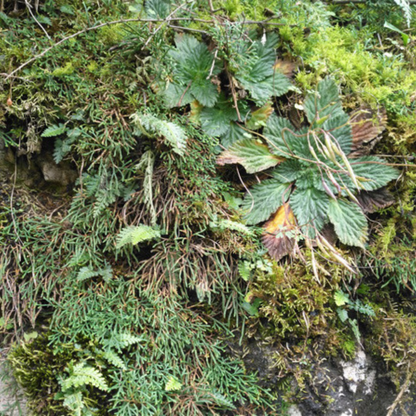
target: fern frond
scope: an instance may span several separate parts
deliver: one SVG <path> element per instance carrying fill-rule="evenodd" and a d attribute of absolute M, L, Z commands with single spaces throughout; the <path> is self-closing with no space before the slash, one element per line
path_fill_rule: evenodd
<path fill-rule="evenodd" d="M 69 390 L 71 388 L 76 388 L 81 387 L 86 385 L 90 385 L 99 389 L 103 391 L 108 391 L 109 388 L 105 379 L 101 373 L 96 369 L 92 367 L 84 365 L 83 361 L 73 366 L 72 370 L 69 377 L 61 382 L 62 391 L 64 392 Z"/>
<path fill-rule="evenodd" d="M 62 124 L 58 124 L 60 125 L 53 125 L 49 127 L 43 132 L 41 136 L 44 137 L 55 137 L 63 134 L 66 130 L 66 126 Z"/>
<path fill-rule="evenodd" d="M 123 361 L 118 354 L 113 351 L 109 350 L 109 351 L 104 352 L 103 356 L 109 363 L 114 365 L 116 367 L 121 369 L 126 370 L 127 368 Z"/>
<path fill-rule="evenodd" d="M 109 281 L 112 277 L 112 270 L 111 266 L 107 265 L 106 267 L 96 270 L 91 269 L 89 266 L 85 266 L 80 269 L 77 276 L 77 280 L 79 281 L 83 281 L 89 279 L 93 277 L 102 276 L 105 281 Z"/>
<path fill-rule="evenodd" d="M 165 391 L 177 391 L 181 390 L 182 386 L 182 385 L 174 376 L 170 376 L 165 386 Z"/>
<path fill-rule="evenodd" d="M 120 231 L 117 237 L 117 242 L 116 247 L 119 249 L 124 246 L 128 244 L 135 245 L 143 241 L 150 240 L 161 237 L 160 231 L 157 230 L 149 226 L 143 225 L 138 226 L 130 226 L 125 228 Z"/>
<path fill-rule="evenodd" d="M 79 391 L 72 394 L 70 394 L 66 395 L 63 404 L 66 407 L 71 411 L 74 416 L 83 416 L 83 411 L 85 408 L 85 404 L 83 400 L 83 396 L 81 392 L 80 393 Z"/>
<path fill-rule="evenodd" d="M 214 221 L 209 224 L 213 228 L 217 228 L 221 230 L 226 230 L 226 229 L 239 232 L 246 235 L 251 236 L 253 235 L 253 231 L 250 228 L 243 224 L 238 222 L 226 219 L 219 219 L 221 220 Z"/>
<path fill-rule="evenodd" d="M 404 17 L 406 21 L 407 26 L 410 27 L 412 15 L 412 12 L 410 2 L 407 0 L 394 0 L 394 1 L 401 9 L 403 13 Z"/>
<path fill-rule="evenodd" d="M 187 138 L 185 131 L 178 125 L 174 123 L 159 119 L 151 114 L 134 113 L 131 117 L 135 125 L 139 130 L 135 130 L 135 134 L 141 135 L 144 134 L 151 137 L 154 135 L 163 136 L 168 144 L 171 146 L 173 151 L 182 156 L 186 148 Z"/>
<path fill-rule="evenodd" d="M 125 348 L 131 345 L 137 344 L 138 343 L 142 341 L 144 339 L 140 336 L 138 336 L 128 333 L 123 333 L 119 334 L 115 337 L 118 342 L 117 348 Z"/>

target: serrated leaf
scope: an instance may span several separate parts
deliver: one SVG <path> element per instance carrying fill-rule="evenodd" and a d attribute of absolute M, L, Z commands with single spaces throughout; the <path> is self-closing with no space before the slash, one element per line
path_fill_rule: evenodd
<path fill-rule="evenodd" d="M 247 173 L 254 173 L 265 170 L 276 165 L 282 161 L 282 159 L 270 153 L 269 148 L 263 144 L 254 139 L 244 139 L 233 144 L 217 158 L 217 162 L 219 165 L 232 164 L 241 164 L 246 169 Z"/>
<path fill-rule="evenodd" d="M 272 153 L 273 153 L 279 156 L 289 157 L 292 152 L 300 156 L 304 156 L 305 154 L 309 157 L 308 147 L 305 130 L 297 131 L 296 130 L 289 120 L 272 114 L 268 120 L 264 131 L 264 135 L 267 139 L 267 143 Z"/>
<path fill-rule="evenodd" d="M 340 290 L 337 290 L 334 294 L 334 299 L 336 306 L 343 306 L 350 303 L 350 301 L 349 296 Z"/>
<path fill-rule="evenodd" d="M 334 227 L 336 233 L 341 242 L 347 245 L 355 246 L 363 248 L 367 237 L 367 221 L 359 206 L 354 203 L 341 199 L 336 200 L 330 199 L 328 214 L 330 220 Z"/>
<path fill-rule="evenodd" d="M 66 127 L 64 124 L 60 124 L 58 125 L 54 125 L 50 126 L 43 132 L 41 136 L 44 137 L 55 137 L 64 134 L 66 131 Z"/>
<path fill-rule="evenodd" d="M 277 261 L 292 251 L 296 242 L 293 233 L 296 224 L 293 212 L 288 203 L 286 203 L 280 207 L 272 218 L 263 225 L 264 231 L 262 241 L 264 245 L 268 250 L 269 254 Z"/>
<path fill-rule="evenodd" d="M 230 127 L 230 123 L 237 120 L 238 118 L 236 110 L 231 102 L 223 97 L 222 97 L 215 106 L 211 108 L 203 108 L 201 112 L 200 118 L 201 124 L 202 129 L 209 135 L 214 136 L 219 136 L 223 135 L 229 131 Z"/>
<path fill-rule="evenodd" d="M 387 166 L 383 160 L 374 156 L 367 156 L 350 160 L 350 163 L 356 176 L 365 178 L 368 180 L 359 180 L 366 191 L 372 191 L 385 186 L 392 180 L 397 179 L 399 175 L 399 171 L 391 166 Z"/>
<path fill-rule="evenodd" d="M 174 83 L 170 83 L 167 88 L 163 91 L 163 95 L 164 101 L 167 107 L 171 108 L 179 106 L 180 107 L 191 103 L 194 99 L 189 89 L 180 85 Z"/>
<path fill-rule="evenodd" d="M 214 106 L 219 96 L 217 89 L 208 77 L 209 74 L 214 75 L 218 74 L 219 70 L 214 61 L 214 57 L 209 51 L 207 47 L 204 43 L 197 41 L 194 37 L 187 35 L 178 35 L 175 39 L 176 47 L 169 52 L 170 56 L 174 59 L 176 64 L 174 74 L 175 83 L 182 86 L 182 95 L 188 88 L 191 95 L 202 104 L 209 107 Z"/>
<path fill-rule="evenodd" d="M 252 135 L 241 127 L 235 122 L 231 121 L 229 125 L 229 129 L 224 133 L 220 135 L 221 140 L 221 144 L 226 148 L 227 148 L 234 143 L 241 140 L 245 139 L 249 139 L 253 137 Z"/>
<path fill-rule="evenodd" d="M 274 96 L 279 97 L 288 92 L 291 86 L 290 80 L 286 76 L 279 72 L 275 72 L 274 74 L 267 77 L 260 81 L 254 81 L 247 79 L 239 78 L 241 85 L 249 92 L 252 99 L 256 104 L 260 106 L 265 105 L 270 98 Z"/>
<path fill-rule="evenodd" d="M 149 18 L 157 18 L 164 19 L 169 15 L 170 11 L 170 5 L 171 1 L 169 0 L 146 0 L 145 5 L 145 9 L 146 13 Z"/>
<path fill-rule="evenodd" d="M 165 386 L 165 391 L 178 391 L 182 389 L 182 385 L 174 376 L 170 376 Z"/>
<path fill-rule="evenodd" d="M 222 407 L 230 408 L 231 409 L 235 409 L 235 407 L 232 402 L 225 397 L 225 396 L 221 394 L 217 391 L 213 391 L 212 394 L 213 399 L 216 404 Z"/>
<path fill-rule="evenodd" d="M 138 226 L 130 226 L 122 229 L 117 236 L 117 242 L 116 246 L 118 250 L 119 249 L 124 246 L 128 244 L 136 245 L 141 242 L 161 237 L 160 231 L 157 230 L 149 226 L 143 225 Z"/>
<path fill-rule="evenodd" d="M 301 228 L 304 234 L 310 238 L 314 238 L 316 234 L 316 231 L 320 231 L 323 227 L 328 214 L 329 200 L 327 194 L 314 188 L 301 189 L 297 188 L 290 197 L 290 205 L 296 218 L 298 224 Z"/>
<path fill-rule="evenodd" d="M 273 212 L 275 212 L 279 207 L 285 203 L 289 196 L 288 187 L 289 189 L 290 184 L 282 183 L 274 179 L 266 180 L 254 186 L 250 190 L 250 194 L 246 194 L 246 195 L 241 208 L 245 214 L 245 219 L 248 224 L 255 224 L 267 220 Z"/>
<path fill-rule="evenodd" d="M 272 172 L 272 176 L 276 179 L 283 183 L 287 183 L 296 181 L 302 174 L 302 169 L 304 169 L 303 165 L 299 161 L 295 159 L 291 159 L 283 162 L 276 167 Z"/>
<path fill-rule="evenodd" d="M 304 103 L 304 107 L 308 120 L 311 124 L 315 121 L 323 118 L 329 115 L 332 117 L 343 113 L 342 107 L 337 86 L 333 79 L 327 77 L 318 84 L 317 91 L 309 94 L 307 96 Z"/>
<path fill-rule="evenodd" d="M 206 107 L 213 107 L 218 99 L 218 91 L 216 86 L 212 82 L 205 80 L 199 80 L 199 82 L 196 81 L 191 84 L 190 88 L 190 92 L 193 97 Z"/>

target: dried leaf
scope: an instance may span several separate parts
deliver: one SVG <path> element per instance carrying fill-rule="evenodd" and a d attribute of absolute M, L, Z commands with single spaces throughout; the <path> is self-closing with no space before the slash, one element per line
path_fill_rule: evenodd
<path fill-rule="evenodd" d="M 288 203 L 281 206 L 269 221 L 264 224 L 264 232 L 262 240 L 264 245 L 268 250 L 271 257 L 278 261 L 293 250 L 296 241 L 291 234 L 292 234 L 296 224 L 294 215 Z"/>
<path fill-rule="evenodd" d="M 366 213 L 371 213 L 375 212 L 380 209 L 386 208 L 394 203 L 394 198 L 392 194 L 384 187 L 373 191 L 364 191 L 356 196 L 359 203 L 362 209 Z"/>
<path fill-rule="evenodd" d="M 354 157 L 369 154 L 372 149 L 380 139 L 380 136 L 385 129 L 385 125 L 387 120 L 386 113 L 384 109 L 376 111 L 365 108 L 361 108 L 351 115 L 351 121 L 353 142 L 351 152 L 349 157 Z"/>
<path fill-rule="evenodd" d="M 253 139 L 243 139 L 233 144 L 217 158 L 217 162 L 219 165 L 232 164 L 241 164 L 246 169 L 247 173 L 256 173 L 275 166 L 283 160 L 283 159 L 272 154 L 267 146 Z"/>
<path fill-rule="evenodd" d="M 278 59 L 274 65 L 274 69 L 278 70 L 288 77 L 292 77 L 293 73 L 297 68 L 297 63 L 286 60 L 282 60 Z"/>

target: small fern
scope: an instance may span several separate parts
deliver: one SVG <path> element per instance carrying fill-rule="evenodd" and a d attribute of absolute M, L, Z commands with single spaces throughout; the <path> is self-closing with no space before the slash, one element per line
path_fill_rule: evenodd
<path fill-rule="evenodd" d="M 410 28 L 411 21 L 412 17 L 412 12 L 410 2 L 407 0 L 394 0 L 394 1 L 401 9 L 403 14 L 406 21 L 407 26 Z"/>
<path fill-rule="evenodd" d="M 41 136 L 44 137 L 55 137 L 64 134 L 66 131 L 66 127 L 64 124 L 60 124 L 58 125 L 53 125 L 49 127 L 43 132 Z"/>
<path fill-rule="evenodd" d="M 97 269 L 99 270 L 94 270 L 89 266 L 85 266 L 80 269 L 77 276 L 77 280 L 80 281 L 84 281 L 93 277 L 101 276 L 107 283 L 112 277 L 112 270 L 111 266 L 107 265 L 105 268 Z"/>
<path fill-rule="evenodd" d="M 165 391 L 177 391 L 181 390 L 182 386 L 182 385 L 174 376 L 170 376 L 165 386 Z"/>
<path fill-rule="evenodd" d="M 66 407 L 72 412 L 72 415 L 77 416 L 84 416 L 86 412 L 85 413 L 86 407 L 83 398 L 82 392 L 78 391 L 76 393 L 70 394 L 65 395 L 65 398 L 63 404 Z"/>
<path fill-rule="evenodd" d="M 183 156 L 186 148 L 187 138 L 185 131 L 178 125 L 174 123 L 159 119 L 152 115 L 148 114 L 135 113 L 131 117 L 138 130 L 135 130 L 135 134 L 140 136 L 143 134 L 150 137 L 159 136 L 163 136 L 174 152 L 182 156 Z"/>
<path fill-rule="evenodd" d="M 111 364 L 118 368 L 125 370 L 127 369 L 126 366 L 123 361 L 118 354 L 113 351 L 110 350 L 103 353 L 103 357 Z"/>
<path fill-rule="evenodd" d="M 103 391 L 108 391 L 109 389 L 106 381 L 101 373 L 96 369 L 90 366 L 86 366 L 85 362 L 81 362 L 68 369 L 70 376 L 61 382 L 62 391 L 65 392 L 72 388 L 76 389 L 83 386 L 90 385 L 99 389 Z"/>
<path fill-rule="evenodd" d="M 143 338 L 129 333 L 120 333 L 115 337 L 118 343 L 117 347 L 120 348 L 125 348 L 131 345 L 137 344 L 143 340 Z"/>
<path fill-rule="evenodd" d="M 221 220 L 213 221 L 209 224 L 213 228 L 217 228 L 221 230 L 226 230 L 226 229 L 239 232 L 246 235 L 251 236 L 253 235 L 253 231 L 250 228 L 243 224 L 235 221 L 224 219 L 219 219 Z"/>
<path fill-rule="evenodd" d="M 120 231 L 117 237 L 117 241 L 116 246 L 119 249 L 126 245 L 130 244 L 135 245 L 141 242 L 161 237 L 160 231 L 157 230 L 149 226 L 143 225 L 137 226 L 130 226 L 125 228 Z"/>

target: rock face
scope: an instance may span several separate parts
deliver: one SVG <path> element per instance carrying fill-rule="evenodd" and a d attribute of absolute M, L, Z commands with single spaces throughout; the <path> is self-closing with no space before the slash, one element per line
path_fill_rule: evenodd
<path fill-rule="evenodd" d="M 329 405 L 325 405 L 311 398 L 291 407 L 289 415 L 294 416 L 386 416 L 389 408 L 395 400 L 398 394 L 394 385 L 385 374 L 386 370 L 378 367 L 364 351 L 359 350 L 353 360 L 347 361 L 335 359 L 324 364 L 326 371 L 325 378 L 331 380 L 329 390 L 319 392 L 330 396 Z M 401 409 L 399 405 L 394 411 L 392 416 L 399 416 L 416 415 L 416 406 L 412 401 L 408 401 Z M 316 380 L 316 385 L 319 385 L 320 380 Z M 412 392 L 408 395 L 409 399 Z"/>
<path fill-rule="evenodd" d="M 23 393 L 16 384 L 14 380 L 8 376 L 7 371 L 4 367 L 4 365 L 0 365 L 0 414 L 7 416 L 24 416 L 28 414 L 26 407 Z"/>

